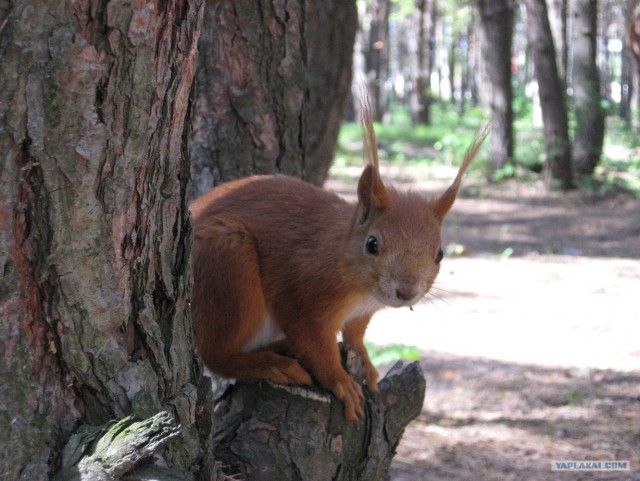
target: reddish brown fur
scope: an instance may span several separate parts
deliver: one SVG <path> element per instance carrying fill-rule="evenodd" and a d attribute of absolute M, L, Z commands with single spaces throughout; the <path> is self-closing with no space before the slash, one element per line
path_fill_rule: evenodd
<path fill-rule="evenodd" d="M 411 306 L 431 288 L 439 269 L 436 259 L 440 245 L 441 223 L 456 197 L 462 176 L 487 132 L 482 134 L 469 151 L 454 183 L 441 197 L 429 200 L 413 192 L 401 193 L 383 185 L 379 175 L 373 132 L 369 119 L 365 118 L 369 160 L 358 185 L 359 204 L 349 204 L 334 194 L 287 176 L 257 176 L 224 184 L 196 200 L 191 206 L 195 227 L 193 314 L 197 348 L 206 365 L 217 374 L 244 380 L 266 379 L 279 383 L 310 384 L 310 374 L 345 403 L 345 417 L 352 421 L 362 414 L 362 390 L 342 368 L 335 335 L 342 330 L 345 341 L 354 347 L 363 359 L 367 384 L 374 391 L 377 387 L 377 372 L 371 363 L 363 344 L 363 337 L 371 315 L 384 305 Z M 272 335 L 258 336 L 269 317 L 284 334 L 284 341 Z M 372 234 L 379 240 L 378 256 L 366 252 L 365 243 Z M 277 341 L 293 358 L 279 354 L 267 345 Z"/>

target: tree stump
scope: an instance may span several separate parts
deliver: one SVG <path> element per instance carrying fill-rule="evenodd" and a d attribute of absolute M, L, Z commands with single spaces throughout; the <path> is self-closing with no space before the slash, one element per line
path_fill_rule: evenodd
<path fill-rule="evenodd" d="M 397 446 L 407 424 L 420 413 L 425 395 L 425 382 L 422 370 L 417 362 L 406 365 L 399 361 L 379 383 L 379 393 L 372 393 L 365 388 L 365 417 L 352 424 L 344 420 L 342 403 L 329 393 L 318 387 L 285 386 L 268 383 L 240 383 L 230 386 L 218 401 L 213 416 L 213 431 L 214 454 L 217 461 L 222 463 L 224 472 L 244 480 L 278 481 L 381 480 L 389 479 L 389 468 Z M 361 362 L 351 350 L 346 355 L 348 372 L 361 380 Z"/>

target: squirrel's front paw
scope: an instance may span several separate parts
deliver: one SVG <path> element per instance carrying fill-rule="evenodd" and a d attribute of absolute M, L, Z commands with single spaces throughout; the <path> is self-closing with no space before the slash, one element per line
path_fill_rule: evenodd
<path fill-rule="evenodd" d="M 366 362 L 363 358 L 363 372 L 364 378 L 368 387 L 370 391 L 374 392 L 378 392 L 378 382 L 379 374 L 377 370 L 370 361 Z"/>
<path fill-rule="evenodd" d="M 364 398 L 361 386 L 345 373 L 345 377 L 334 384 L 331 390 L 344 404 L 344 416 L 347 421 L 354 421 L 363 416 L 364 412 L 362 405 Z"/>

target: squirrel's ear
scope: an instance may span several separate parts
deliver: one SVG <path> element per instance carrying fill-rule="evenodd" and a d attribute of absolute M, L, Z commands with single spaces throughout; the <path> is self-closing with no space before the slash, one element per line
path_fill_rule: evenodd
<path fill-rule="evenodd" d="M 370 216 L 372 212 L 381 211 L 387 208 L 390 202 L 389 194 L 381 179 L 376 166 L 370 164 L 366 166 L 358 182 L 358 218 L 360 223 L 364 223 Z"/>
<path fill-rule="evenodd" d="M 475 157 L 480 147 L 489 133 L 490 124 L 488 122 L 476 135 L 471 145 L 467 151 L 453 183 L 440 197 L 435 200 L 434 205 L 434 211 L 437 218 L 442 221 L 452 206 L 456 198 L 461 185 L 462 179 L 467 169 Z"/>
<path fill-rule="evenodd" d="M 459 182 L 454 182 L 441 196 L 437 198 L 434 204 L 434 212 L 437 219 L 442 222 L 447 214 L 451 208 L 457 196 L 459 190 L 460 184 Z"/>

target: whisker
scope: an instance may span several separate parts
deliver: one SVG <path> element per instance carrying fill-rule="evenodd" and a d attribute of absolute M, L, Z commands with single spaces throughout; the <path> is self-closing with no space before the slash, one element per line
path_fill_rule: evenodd
<path fill-rule="evenodd" d="M 431 292 L 427 293 L 430 294 L 431 298 L 434 298 L 446 304 L 455 304 L 455 300 L 453 299 L 447 298 L 443 296 L 437 294 L 433 292 Z"/>
<path fill-rule="evenodd" d="M 445 294 L 456 295 L 456 292 L 454 291 L 448 290 L 441 287 L 436 286 L 432 286 L 431 289 L 432 290 L 437 290 L 437 291 L 445 293 Z"/>

